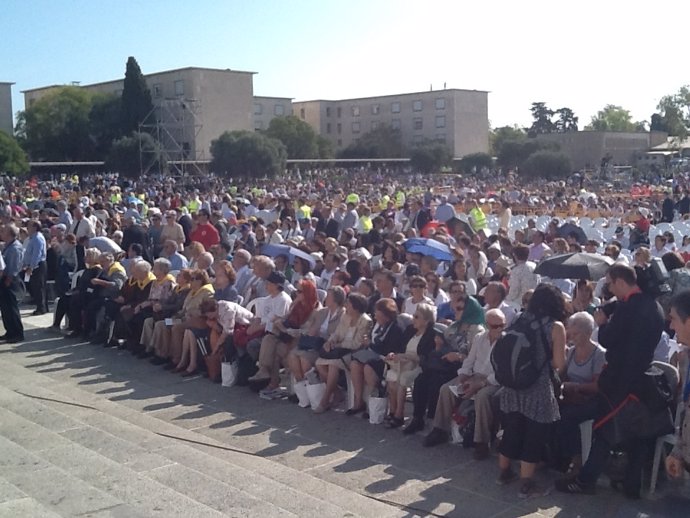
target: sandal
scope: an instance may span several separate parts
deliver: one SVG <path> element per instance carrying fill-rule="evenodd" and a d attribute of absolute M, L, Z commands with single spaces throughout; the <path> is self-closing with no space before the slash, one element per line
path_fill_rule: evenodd
<path fill-rule="evenodd" d="M 402 426 L 404 423 L 404 418 L 393 417 L 387 422 L 385 422 L 385 426 L 390 429 L 398 428 Z"/>
<path fill-rule="evenodd" d="M 505 469 L 501 471 L 497 480 L 496 481 L 497 485 L 503 486 L 509 484 L 518 478 L 516 473 L 510 468 Z"/>
<path fill-rule="evenodd" d="M 346 410 L 345 415 L 348 416 L 355 415 L 367 409 L 366 405 L 362 405 L 358 407 L 349 408 L 351 409 Z"/>
<path fill-rule="evenodd" d="M 526 499 L 537 495 L 537 487 L 535 481 L 530 478 L 526 479 L 522 479 L 522 484 L 520 490 L 518 494 L 518 498 L 522 499 Z"/>

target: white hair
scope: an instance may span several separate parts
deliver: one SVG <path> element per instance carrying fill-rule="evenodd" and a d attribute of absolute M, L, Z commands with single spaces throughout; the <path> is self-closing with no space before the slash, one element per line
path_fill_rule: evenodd
<path fill-rule="evenodd" d="M 586 312 L 582 311 L 574 314 L 569 318 L 567 323 L 588 336 L 591 336 L 594 330 L 595 326 L 595 322 L 593 316 Z"/>

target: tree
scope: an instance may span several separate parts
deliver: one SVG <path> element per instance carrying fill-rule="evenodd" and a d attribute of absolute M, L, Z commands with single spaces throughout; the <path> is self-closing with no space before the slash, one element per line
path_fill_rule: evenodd
<path fill-rule="evenodd" d="M 89 132 L 94 148 L 94 157 L 104 161 L 113 143 L 113 141 L 122 136 L 120 125 L 121 97 L 111 94 L 97 94 L 92 95 L 91 108 L 89 115 Z"/>
<path fill-rule="evenodd" d="M 334 152 L 332 142 L 328 139 L 322 136 L 318 136 L 317 141 L 319 152 L 318 154 L 319 158 L 323 159 L 334 158 Z"/>
<path fill-rule="evenodd" d="M 578 131 L 578 123 L 579 119 L 574 113 L 572 109 L 565 107 L 559 109 L 554 113 L 559 117 L 555 123 L 555 128 L 556 132 L 561 133 L 571 132 Z"/>
<path fill-rule="evenodd" d="M 121 101 L 121 134 L 126 135 L 139 130 L 139 126 L 153 109 L 151 93 L 146 83 L 145 79 L 135 58 L 130 56 L 127 61 Z"/>
<path fill-rule="evenodd" d="M 252 177 L 257 178 L 277 175 L 285 170 L 287 155 L 286 147 L 282 142 L 260 133 L 243 131 L 224 132 L 218 139 L 212 141 L 211 148 L 212 161 L 211 166 L 212 171 L 234 177 Z"/>
<path fill-rule="evenodd" d="M 451 152 L 445 143 L 434 141 L 426 141 L 412 148 L 410 155 L 410 163 L 413 168 L 424 173 L 430 173 L 439 171 L 443 167 L 450 165 L 453 157 Z"/>
<path fill-rule="evenodd" d="M 511 126 L 503 126 L 490 131 L 489 136 L 491 152 L 493 156 L 498 156 L 501 152 L 504 142 L 509 140 L 518 141 L 526 140 L 527 136 L 525 130 L 516 125 Z"/>
<path fill-rule="evenodd" d="M 399 158 L 404 156 L 404 147 L 402 143 L 402 135 L 400 131 L 387 125 L 380 125 L 375 129 L 363 134 L 359 141 L 351 144 L 340 152 L 341 158 Z"/>
<path fill-rule="evenodd" d="M 0 171 L 12 175 L 20 175 L 29 172 L 29 166 L 26 154 L 14 138 L 10 135 L 3 131 L 0 131 Z"/>
<path fill-rule="evenodd" d="M 91 96 L 87 91 L 75 86 L 59 87 L 48 93 L 24 111 L 19 113 L 16 129 L 19 142 L 34 161 L 76 161 L 92 159 L 94 146 L 89 134 L 91 103 Z"/>
<path fill-rule="evenodd" d="M 114 141 L 105 161 L 105 165 L 108 170 L 119 173 L 126 177 L 135 179 L 140 177 L 142 172 L 146 172 L 154 168 L 159 172 L 164 171 L 166 164 L 161 160 L 160 151 L 155 141 L 151 135 L 147 133 L 134 132 L 131 135 L 122 137 Z"/>
<path fill-rule="evenodd" d="M 497 159 L 498 164 L 507 168 L 520 168 L 529 156 L 537 151 L 545 149 L 550 149 L 554 150 L 558 148 L 558 144 L 541 142 L 533 138 L 512 140 L 506 140 L 503 144 Z"/>
<path fill-rule="evenodd" d="M 462 171 L 467 174 L 471 174 L 474 172 L 479 172 L 484 168 L 491 168 L 493 165 L 493 160 L 490 154 L 478 152 L 480 153 L 475 153 L 464 156 L 459 162 L 459 166 Z"/>
<path fill-rule="evenodd" d="M 634 132 L 639 129 L 641 123 L 633 121 L 630 111 L 623 108 L 617 105 L 608 104 L 603 109 L 598 111 L 596 115 L 592 117 L 590 124 L 585 127 L 589 130 L 602 131 Z"/>
<path fill-rule="evenodd" d="M 560 152 L 549 150 L 540 150 L 531 154 L 520 169 L 520 174 L 526 176 L 535 178 L 558 179 L 568 176 L 572 171 L 570 160 L 566 155 Z"/>
<path fill-rule="evenodd" d="M 652 115 L 652 129 L 658 129 L 661 125 L 671 135 L 683 140 L 687 137 L 690 131 L 690 86 L 686 85 L 681 87 L 677 93 L 662 97 L 657 107 L 658 112 L 656 120 Z"/>
<path fill-rule="evenodd" d="M 532 114 L 533 120 L 531 127 L 527 130 L 528 136 L 532 137 L 541 134 L 553 133 L 556 129 L 555 125 L 552 121 L 552 118 L 555 113 L 554 111 L 548 108 L 544 102 L 533 102 L 530 110 Z"/>
<path fill-rule="evenodd" d="M 285 145 L 289 159 L 301 159 L 320 158 L 320 154 L 319 137 L 310 124 L 293 115 L 276 117 L 271 120 L 268 127 L 264 132 L 266 136 L 280 141 Z"/>

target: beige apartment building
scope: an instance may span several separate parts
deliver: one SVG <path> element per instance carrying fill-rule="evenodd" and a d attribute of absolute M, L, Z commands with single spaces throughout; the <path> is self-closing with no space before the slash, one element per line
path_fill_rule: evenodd
<path fill-rule="evenodd" d="M 14 83 L 8 82 L 0 82 L 0 131 L 4 131 L 12 136 L 13 132 L 13 114 L 12 105 L 11 88 Z"/>
<path fill-rule="evenodd" d="M 293 102 L 294 114 L 312 125 L 318 133 L 332 142 L 336 151 L 345 148 L 359 139 L 362 135 L 383 125 L 401 130 L 403 146 L 410 146 L 429 139 L 446 143 L 456 157 L 477 152 L 489 152 L 488 91 L 445 89 L 443 90 L 333 101 L 320 100 Z"/>
<path fill-rule="evenodd" d="M 212 141 L 225 131 L 243 130 L 254 131 L 253 108 L 253 72 L 191 67 L 144 75 L 151 92 L 156 113 L 143 123 L 146 127 L 158 135 L 162 146 L 172 159 L 204 160 L 210 157 L 210 146 Z M 121 95 L 124 79 L 81 86 L 89 91 Z M 26 108 L 57 86 L 52 86 L 24 91 Z"/>
<path fill-rule="evenodd" d="M 293 115 L 292 98 L 259 96 L 254 96 L 253 110 L 254 130 L 259 131 L 267 129 L 270 122 L 274 117 L 288 116 Z"/>

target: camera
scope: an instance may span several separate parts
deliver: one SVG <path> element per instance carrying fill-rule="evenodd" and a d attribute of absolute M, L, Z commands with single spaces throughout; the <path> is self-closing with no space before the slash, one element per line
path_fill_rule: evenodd
<path fill-rule="evenodd" d="M 668 282 L 670 277 L 661 258 L 652 258 L 650 265 L 646 267 L 635 266 L 637 278 L 637 283 L 640 289 L 645 293 L 656 298 L 664 294 L 670 293 L 671 289 Z"/>

